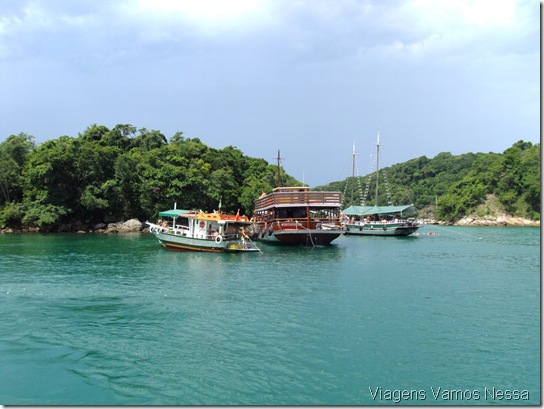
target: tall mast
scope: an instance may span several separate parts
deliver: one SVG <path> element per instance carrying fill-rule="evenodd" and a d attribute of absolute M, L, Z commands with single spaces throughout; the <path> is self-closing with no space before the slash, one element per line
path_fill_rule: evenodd
<path fill-rule="evenodd" d="M 280 166 L 280 151 L 278 148 L 277 165 L 277 187 L 281 187 L 281 183 Z"/>
<path fill-rule="evenodd" d="M 355 140 L 353 144 L 352 161 L 352 173 L 351 200 L 351 205 L 353 205 L 354 194 L 355 172 Z"/>
<path fill-rule="evenodd" d="M 379 176 L 379 160 L 380 140 L 380 131 L 378 132 L 377 143 L 377 148 L 376 153 L 377 151 L 376 162 L 376 183 L 375 202 L 375 206 L 378 206 L 378 196 Z"/>

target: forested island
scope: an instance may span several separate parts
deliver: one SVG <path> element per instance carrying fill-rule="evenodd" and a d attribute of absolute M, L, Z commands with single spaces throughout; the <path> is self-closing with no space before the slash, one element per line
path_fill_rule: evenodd
<path fill-rule="evenodd" d="M 159 131 L 120 124 L 111 129 L 94 123 L 76 137 L 64 136 L 37 145 L 33 136 L 23 133 L 9 136 L 0 145 L 0 230 L 5 231 L 103 231 L 106 225 L 133 219 L 144 221 L 177 203 L 179 208 L 210 210 L 218 209 L 220 202 L 222 211 L 251 215 L 255 199 L 263 192 L 271 192 L 276 185 L 277 167 L 263 159 L 248 157 L 233 145 L 220 149 L 211 148 L 197 138 L 185 138 L 181 131 L 168 139 Z M 419 216 L 453 224 L 470 215 L 481 216 L 503 214 L 536 222 L 540 221 L 540 144 L 519 141 L 502 153 L 469 153 L 455 156 L 446 152 L 431 159 L 424 156 L 383 169 L 380 178 L 387 178 L 389 189 L 378 197 L 380 202 L 397 204 L 412 203 L 420 210 Z M 345 206 L 352 204 L 351 183 L 366 186 L 371 174 L 358 179 L 351 177 L 313 189 L 318 190 L 339 190 L 343 192 Z M 303 185 L 300 181 L 280 170 L 284 185 Z"/>
<path fill-rule="evenodd" d="M 380 170 L 379 186 L 389 185 L 379 191 L 378 205 L 397 204 L 414 204 L 419 211 L 419 217 L 431 219 L 448 224 L 467 224 L 466 219 L 481 219 L 481 224 L 488 224 L 485 220 L 493 219 L 506 220 L 518 219 L 518 224 L 529 225 L 539 224 L 541 203 L 540 144 L 534 144 L 520 140 L 501 154 L 495 153 L 468 153 L 459 155 L 443 152 L 430 159 L 424 156 L 385 168 Z M 374 204 L 374 181 L 367 183 L 376 176 L 371 174 L 363 177 L 350 177 L 345 180 L 314 188 L 318 190 L 340 190 L 344 192 L 344 203 L 350 206 L 352 199 L 351 193 L 353 185 L 357 194 L 368 185 L 369 190 L 367 204 Z M 354 195 L 353 204 L 360 204 L 363 194 Z"/>

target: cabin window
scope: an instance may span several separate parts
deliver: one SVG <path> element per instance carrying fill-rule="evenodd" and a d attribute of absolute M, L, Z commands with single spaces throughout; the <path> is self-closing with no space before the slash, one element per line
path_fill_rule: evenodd
<path fill-rule="evenodd" d="M 322 209 L 318 211 L 316 217 L 326 219 L 335 219 L 340 217 L 340 211 L 337 209 L 333 209 L 325 208 L 327 209 Z"/>
<path fill-rule="evenodd" d="M 305 208 L 295 208 L 293 209 L 281 209 L 277 210 L 276 215 L 277 218 L 282 219 L 296 219 L 305 218 L 307 217 L 306 210 Z"/>

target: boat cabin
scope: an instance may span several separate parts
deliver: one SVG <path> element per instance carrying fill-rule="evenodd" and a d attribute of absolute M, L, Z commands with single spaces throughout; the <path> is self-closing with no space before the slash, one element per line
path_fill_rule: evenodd
<path fill-rule="evenodd" d="M 310 191 L 308 187 L 276 187 L 271 194 L 263 196 L 256 200 L 254 214 L 258 222 L 265 222 L 273 220 L 320 219 L 327 221 L 337 220 L 340 216 L 341 196 L 341 192 L 336 192 Z"/>
<path fill-rule="evenodd" d="M 231 216 L 216 212 L 212 213 L 208 213 L 175 209 L 167 211 L 160 212 L 158 216 L 172 218 L 172 222 L 168 223 L 160 220 L 158 224 L 167 232 L 173 234 L 193 238 L 212 240 L 220 236 L 226 239 L 239 236 L 242 228 L 248 227 L 249 219 L 245 216 Z"/>
<path fill-rule="evenodd" d="M 344 218 L 344 224 L 357 223 L 401 223 L 407 221 L 406 216 L 413 214 L 417 211 L 413 205 L 406 205 L 402 206 L 351 206 L 341 212 Z"/>

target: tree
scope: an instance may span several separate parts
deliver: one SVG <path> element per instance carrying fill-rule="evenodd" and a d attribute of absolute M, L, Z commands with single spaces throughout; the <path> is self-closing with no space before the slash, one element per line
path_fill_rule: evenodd
<path fill-rule="evenodd" d="M 109 133 L 109 129 L 102 125 L 92 124 L 83 132 L 85 133 L 78 135 L 82 140 L 86 142 L 91 141 L 100 141 L 105 135 Z"/>
<path fill-rule="evenodd" d="M 115 147 L 119 148 L 125 151 L 130 147 L 131 143 L 131 138 L 136 132 L 136 127 L 128 124 L 118 124 L 111 130 L 102 136 L 100 143 L 104 145 Z"/>
<path fill-rule="evenodd" d="M 159 131 L 155 130 L 149 131 L 145 128 L 142 128 L 139 130 L 140 134 L 133 139 L 131 146 L 133 148 L 139 148 L 149 150 L 160 148 L 167 143 L 166 137 Z"/>
<path fill-rule="evenodd" d="M 64 215 L 72 209 L 77 201 L 79 191 L 81 184 L 74 159 L 81 142 L 75 138 L 64 136 L 54 140 L 48 141 L 38 147 L 28 155 L 23 174 L 25 181 L 24 201 L 28 209 L 34 209 L 42 205 L 53 205 L 67 210 L 57 213 Z"/>
<path fill-rule="evenodd" d="M 238 210 L 247 215 L 253 212 L 254 202 L 263 192 L 270 193 L 277 185 L 278 165 L 246 156 L 234 146 L 217 149 L 209 147 L 198 138 L 186 138 L 179 131 L 168 141 L 161 132 L 139 129 L 127 124 L 119 124 L 110 130 L 104 126 L 93 124 L 77 137 L 63 136 L 36 146 L 33 137 L 24 133 L 9 136 L 0 146 L 0 226 L 33 225 L 45 230 L 54 228 L 61 223 L 117 221 L 136 217 L 142 220 L 153 217 L 160 211 L 178 204 L 178 208 L 216 210 L 221 200 L 223 210 L 232 214 Z M 491 195 L 498 198 L 500 205 L 512 214 L 540 220 L 540 144 L 519 141 L 502 153 L 452 155 L 446 151 L 431 159 L 424 156 L 383 169 L 380 173 L 380 186 L 384 186 L 386 173 L 393 204 L 413 203 L 417 208 L 433 212 L 438 197 L 439 212 L 434 216 L 438 219 L 453 221 L 476 210 Z M 345 191 L 352 177 L 315 188 L 321 190 Z M 301 186 L 300 182 L 280 169 L 280 183 L 284 186 Z M 380 204 L 390 200 L 385 190 L 380 192 Z M 370 183 L 369 200 L 373 201 L 375 183 Z M 372 177 L 368 174 L 362 185 Z"/>
<path fill-rule="evenodd" d="M 0 205 L 14 201 L 19 201 L 22 199 L 23 189 L 22 172 L 28 155 L 35 147 L 34 137 L 25 133 L 21 133 L 17 135 L 10 135 L 4 142 L 0 144 Z"/>

